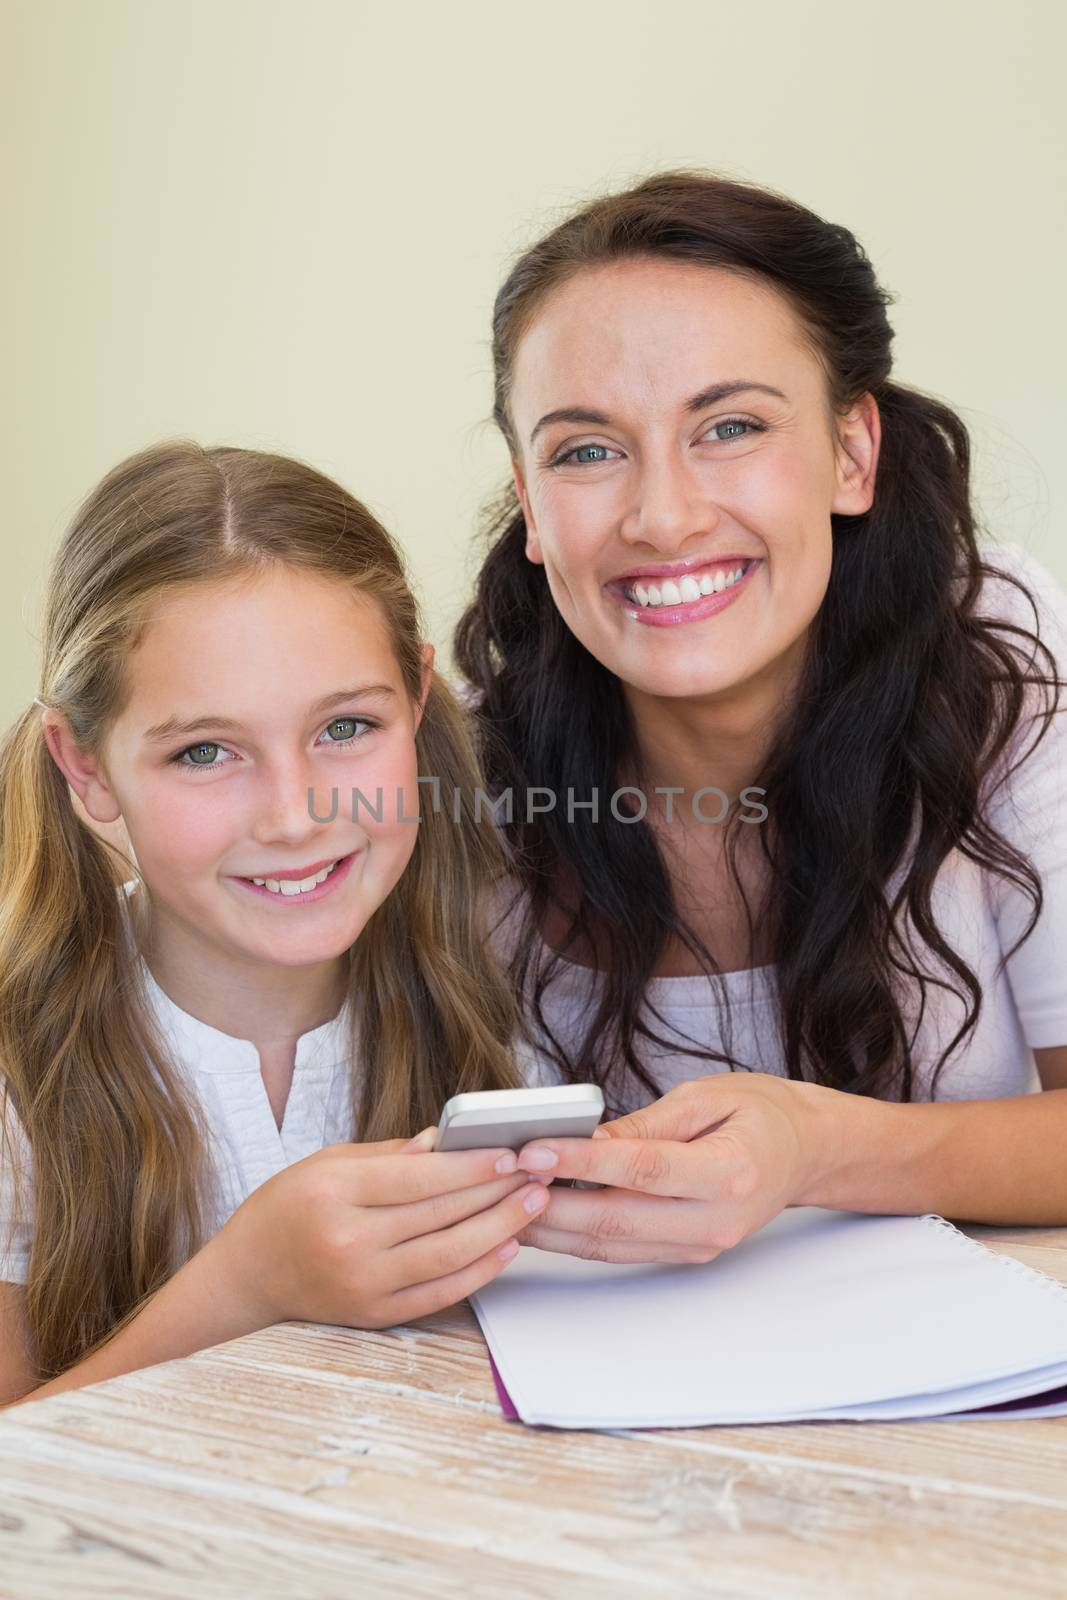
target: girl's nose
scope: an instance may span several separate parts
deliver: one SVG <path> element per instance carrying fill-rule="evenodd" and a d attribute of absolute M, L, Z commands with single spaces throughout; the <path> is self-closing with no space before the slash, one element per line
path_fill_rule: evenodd
<path fill-rule="evenodd" d="M 332 786 L 325 780 L 320 766 L 307 759 L 302 758 L 276 764 L 264 777 L 253 834 L 263 843 L 287 839 L 299 841 L 339 814 L 341 801 L 336 784 Z"/>

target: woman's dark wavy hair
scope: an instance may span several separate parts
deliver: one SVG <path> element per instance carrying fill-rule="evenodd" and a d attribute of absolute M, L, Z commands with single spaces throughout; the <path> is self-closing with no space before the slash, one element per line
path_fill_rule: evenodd
<path fill-rule="evenodd" d="M 933 1071 L 930 1096 L 945 1060 L 976 1024 L 983 996 L 976 976 L 941 936 L 930 905 L 937 870 L 953 848 L 1020 888 L 1033 905 L 1020 945 L 1036 925 L 1043 901 L 1039 873 L 985 818 L 985 784 L 1026 709 L 1028 686 L 1059 690 L 1056 659 L 1034 633 L 976 610 L 986 574 L 1006 578 L 1037 608 L 1026 585 L 980 557 L 969 488 L 970 446 L 965 423 L 941 401 L 890 380 L 892 331 L 885 309 L 891 302 L 854 234 L 777 193 L 702 171 L 663 172 L 577 210 L 520 257 L 497 295 L 493 311 L 494 417 L 515 459 L 520 456 L 508 404 L 516 349 L 544 301 L 577 272 L 624 259 L 649 257 L 730 270 L 774 288 L 787 300 L 825 370 L 829 404 L 843 414 L 867 391 L 881 410 L 882 438 L 874 503 L 865 515 L 832 515 L 833 553 L 828 589 L 814 624 L 795 710 L 755 783 L 767 791 L 771 825 L 758 829 L 774 886 L 766 910 L 779 994 L 781 1038 L 789 1076 L 883 1098 L 913 1098 L 912 1046 L 893 984 L 900 975 L 919 983 L 921 1021 L 928 981 L 959 996 L 966 1018 Z M 652 1096 L 660 1092 L 637 1041 L 674 1049 L 640 1014 L 662 1023 L 645 990 L 669 939 L 681 940 L 711 978 L 719 971 L 709 950 L 678 914 L 665 861 L 644 822 L 568 820 L 556 810 L 527 821 L 526 789 L 610 793 L 618 772 L 639 768 L 621 683 L 571 634 L 552 599 L 542 567 L 526 560 L 524 518 L 511 485 L 486 508 L 487 555 L 455 640 L 457 664 L 479 693 L 482 754 L 494 791 L 513 790 L 515 820 L 506 827 L 524 910 L 511 967 L 542 1042 L 567 1078 L 599 1081 L 619 1108 L 634 1078 Z M 603 977 L 580 1048 L 570 1050 L 551 1032 L 542 1001 L 560 960 L 540 938 L 549 910 L 566 913 L 570 930 L 558 950 L 594 949 Z M 894 923 L 902 904 L 920 936 L 963 988 L 924 972 Z M 723 984 L 725 1055 L 692 1045 L 693 1057 L 735 1067 Z M 914 852 L 891 904 L 886 889 L 914 834 Z M 738 886 L 733 817 L 724 833 L 730 870 Z M 1053 695 L 1035 742 L 1043 738 L 1057 705 Z M 1032 670 L 1040 651 L 1053 677 Z"/>

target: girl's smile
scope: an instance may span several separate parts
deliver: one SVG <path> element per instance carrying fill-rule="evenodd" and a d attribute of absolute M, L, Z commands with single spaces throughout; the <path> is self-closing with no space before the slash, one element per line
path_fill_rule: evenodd
<path fill-rule="evenodd" d="M 307 905 L 325 898 L 336 890 L 347 878 L 353 862 L 365 852 L 365 846 L 321 867 L 264 878 L 251 878 L 236 876 L 229 880 L 258 896 L 288 905 L 295 904 Z"/>

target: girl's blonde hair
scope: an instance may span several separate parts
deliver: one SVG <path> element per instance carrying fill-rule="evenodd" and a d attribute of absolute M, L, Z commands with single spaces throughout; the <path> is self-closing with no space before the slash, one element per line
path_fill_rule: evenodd
<path fill-rule="evenodd" d="M 202 1214 L 210 1178 L 205 1125 L 170 1058 L 148 1004 L 131 923 L 141 926 L 120 885 L 137 869 L 77 815 L 66 780 L 46 747 L 38 707 L 30 705 L 0 744 L 0 1053 L 4 1122 L 10 1097 L 32 1151 L 35 1222 L 26 1303 L 40 1381 L 61 1373 L 112 1336 L 204 1241 Z M 169 595 L 207 581 L 249 578 L 281 566 L 340 581 L 379 604 L 411 699 L 420 692 L 422 632 L 418 610 L 393 541 L 367 509 L 338 485 L 305 464 L 273 454 L 176 441 L 149 448 L 118 465 L 83 503 L 52 561 L 44 622 L 41 699 L 64 716 L 81 751 L 97 754 L 131 694 L 125 667 L 153 612 Z M 486 946 L 486 891 L 503 868 L 493 826 L 476 811 L 478 769 L 461 710 L 436 673 L 416 737 L 419 774 L 440 779 L 441 808 L 424 803 L 411 862 L 349 953 L 354 1072 L 358 1015 L 358 1125 L 352 1136 L 365 1141 L 409 1135 L 434 1121 L 452 1092 L 511 1086 L 517 1081 L 510 1048 L 517 1024 L 513 999 Z M 14 1140 L 6 1136 L 0 1158 L 11 1164 L 17 1212 L 27 1202 Z"/>

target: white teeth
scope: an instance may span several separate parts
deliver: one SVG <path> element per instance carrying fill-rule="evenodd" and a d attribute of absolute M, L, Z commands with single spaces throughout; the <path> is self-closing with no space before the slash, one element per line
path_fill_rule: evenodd
<path fill-rule="evenodd" d="M 324 880 L 338 863 L 336 861 L 319 873 L 302 880 L 281 880 L 253 878 L 254 884 L 267 887 L 269 891 L 289 897 L 302 893 L 308 892 Z"/>
<path fill-rule="evenodd" d="M 693 574 L 684 574 L 678 583 L 670 579 L 664 580 L 661 585 L 649 584 L 647 588 L 638 582 L 633 585 L 631 596 L 642 607 L 651 606 L 689 604 L 704 596 L 723 592 L 727 588 L 733 586 L 745 573 L 742 565 L 729 572 L 719 568 L 714 575 L 707 571 L 701 574 L 699 581 Z"/>

